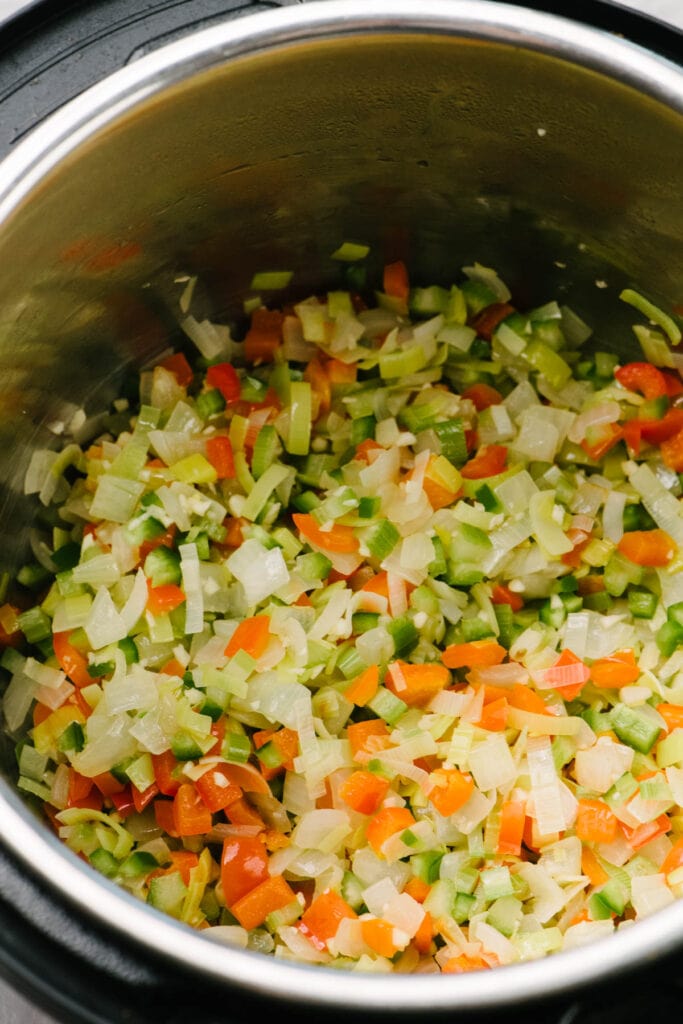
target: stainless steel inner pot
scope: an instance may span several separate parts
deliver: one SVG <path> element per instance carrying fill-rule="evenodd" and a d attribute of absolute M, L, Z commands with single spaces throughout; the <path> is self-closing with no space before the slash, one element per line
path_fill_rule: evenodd
<path fill-rule="evenodd" d="M 519 7 L 473 0 L 331 0 L 224 23 L 143 58 L 89 91 L 39 128 L 5 161 L 0 174 L 0 559 L 9 570 L 24 546 L 29 511 L 22 494 L 23 476 L 32 448 L 67 439 L 77 409 L 95 416 L 115 394 L 125 373 L 169 345 L 177 295 L 171 285 L 176 272 L 197 273 L 204 286 L 207 314 L 233 316 L 255 269 L 293 268 L 296 295 L 337 280 L 331 253 L 345 238 L 367 241 L 377 270 L 385 261 L 404 257 L 422 283 L 448 282 L 473 258 L 496 267 L 522 302 L 540 302 L 560 295 L 595 326 L 599 342 L 627 349 L 632 316 L 619 309 L 618 290 L 634 283 L 656 300 L 681 303 L 683 289 L 683 70 L 668 59 L 606 32 Z M 25 808 L 8 781 L 0 789 L 1 844 L 65 906 L 135 948 L 141 960 L 159 954 L 169 968 L 189 969 L 198 986 L 209 981 L 244 995 L 286 1000 L 307 1009 L 343 1007 L 371 1014 L 485 1010 L 589 985 L 655 960 L 683 943 L 683 915 L 678 905 L 598 945 L 493 973 L 454 977 L 355 975 L 281 962 L 218 946 L 131 899 L 76 860 Z"/>

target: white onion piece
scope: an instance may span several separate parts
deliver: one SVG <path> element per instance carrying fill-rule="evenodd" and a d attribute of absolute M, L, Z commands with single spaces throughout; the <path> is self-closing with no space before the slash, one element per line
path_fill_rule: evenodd
<path fill-rule="evenodd" d="M 662 874 L 635 876 L 631 879 L 631 902 L 638 919 L 645 917 L 675 902 L 675 897 L 666 883 L 666 877 Z"/>
<path fill-rule="evenodd" d="M 634 753 L 633 749 L 623 744 L 613 742 L 609 737 L 600 737 L 592 748 L 577 751 L 575 759 L 575 774 L 577 782 L 584 787 L 600 794 L 605 793 L 621 775 L 630 770 L 633 761 Z"/>
<path fill-rule="evenodd" d="M 93 650 L 99 650 L 111 644 L 117 643 L 127 635 L 128 631 L 126 623 L 116 607 L 107 588 L 102 585 L 97 592 L 89 613 L 88 618 L 84 625 L 84 629 Z"/>

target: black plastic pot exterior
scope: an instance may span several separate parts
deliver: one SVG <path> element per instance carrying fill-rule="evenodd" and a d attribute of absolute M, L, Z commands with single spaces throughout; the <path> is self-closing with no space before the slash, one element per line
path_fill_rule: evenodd
<path fill-rule="evenodd" d="M 576 209 L 576 234 L 595 231 L 595 246 L 576 274 L 576 294 L 605 266 L 621 282 L 643 269 L 627 243 L 642 229 L 643 263 L 651 262 L 666 236 L 668 249 L 651 285 L 667 299 L 681 285 L 683 128 L 683 91 L 674 66 L 682 59 L 681 35 L 655 22 L 602 2 L 532 3 L 516 10 L 489 3 L 388 4 L 364 13 L 358 5 L 316 4 L 307 11 L 292 3 L 197 0 L 136 3 L 100 0 L 92 3 L 41 3 L 5 28 L 0 73 L 0 153 L 14 151 L 0 179 L 0 258 L 14 251 L 20 264 L 35 249 L 36 278 L 21 293 L 13 266 L 0 284 L 0 326 L 17 331 L 1 358 L 0 433 L 3 453 L 2 536 L 5 555 L 19 544 L 22 509 L 17 482 L 27 449 L 45 436 L 45 421 L 66 415 L 65 396 L 95 404 L 107 400 L 123 365 L 152 354 L 155 342 L 130 327 L 136 310 L 127 306 L 127 338 L 121 337 L 102 298 L 115 287 L 132 292 L 149 277 L 163 294 L 164 245 L 210 274 L 233 240 L 207 237 L 192 209 L 180 207 L 176 216 L 189 234 L 174 243 L 164 203 L 173 192 L 147 194 L 142 159 L 129 159 L 142 199 L 127 212 L 141 223 L 147 199 L 159 237 L 135 281 L 125 276 L 109 281 L 82 279 L 54 305 L 58 283 L 43 249 L 68 229 L 56 217 L 55 181 L 66 212 L 77 210 L 90 225 L 104 196 L 114 137 L 122 132 L 139 147 L 154 120 L 173 102 L 183 125 L 189 125 L 194 101 L 224 59 L 238 68 L 216 87 L 236 91 L 251 116 L 271 93 L 259 69 L 274 58 L 271 74 L 284 73 L 294 95 L 305 96 L 305 74 L 293 65 L 314 37 L 311 62 L 333 60 L 328 44 L 374 34 L 402 48 L 411 73 L 418 74 L 421 60 L 406 49 L 434 33 L 433 70 L 443 83 L 451 70 L 445 42 L 463 37 L 483 47 L 504 83 L 515 77 L 502 51 L 525 51 L 525 69 L 581 98 L 586 118 L 594 117 L 593 85 L 625 132 L 611 137 L 609 119 L 593 141 L 603 176 L 629 125 L 640 155 L 638 201 L 652 191 L 645 215 L 609 180 L 595 225 L 589 223 L 597 180 L 588 178 L 586 154 L 563 180 L 568 200 L 541 175 L 554 169 L 532 150 L 536 120 L 519 140 L 539 174 L 537 189 L 544 217 L 530 218 L 533 187 L 510 218 L 510 182 L 520 188 L 524 176 L 482 175 L 485 197 L 500 227 L 504 258 L 529 265 L 525 276 L 555 284 L 562 277 L 548 268 L 548 245 L 571 258 L 576 240 L 565 229 L 569 210 Z M 666 958 L 680 956 L 683 936 L 680 908 L 638 926 L 638 944 L 626 935 L 581 956 L 553 958 L 554 963 L 501 970 L 488 978 L 442 979 L 428 991 L 416 980 L 347 977 L 240 954 L 226 973 L 220 968 L 217 948 L 132 901 L 82 867 L 29 817 L 16 795 L 2 786 L 0 810 L 0 971 L 66 1022 L 178 1023 L 199 1016 L 208 1024 L 240 1023 L 277 1005 L 299 1016 L 416 1018 L 424 1013 L 457 1021 L 510 1019 L 511 1005 L 532 1007 L 538 1024 L 578 1019 L 596 1024 L 642 1020 L 651 1010 L 648 976 L 666 973 Z M 388 189 L 373 160 L 368 162 L 369 190 L 347 171 L 322 173 L 307 200 L 320 224 L 297 255 L 302 272 L 337 232 L 379 203 L 410 221 L 407 170 L 398 168 L 403 190 Z M 438 146 L 421 167 L 431 184 L 423 189 L 425 233 L 415 244 L 424 273 L 438 270 L 446 241 L 437 228 L 444 205 Z M 242 269 L 248 275 L 266 253 L 276 190 L 309 178 L 276 174 L 262 149 L 271 184 L 248 181 L 240 194 L 246 212 L 271 204 L 256 231 L 257 245 Z M 50 358 L 35 341 L 57 309 L 53 334 L 70 358 L 30 390 L 20 372 Z M 126 64 L 131 74 L 29 135 L 36 125 L 70 99 Z M 381 252 L 405 246 L 405 236 L 387 233 L 378 223 L 366 226 Z M 388 158 L 405 125 L 393 121 L 376 148 L 378 161 Z M 646 153 L 665 137 L 671 168 L 662 176 Z M 86 345 L 68 315 L 76 305 L 98 346 Z M 164 51 L 149 63 L 143 55 L 174 39 L 189 41 L 189 50 Z M 157 122 L 156 155 L 170 154 L 174 137 Z M 354 212 L 341 216 L 331 184 L 355 200 Z M 660 1013 L 675 1012 L 681 993 L 671 986 L 663 995 Z M 85 161 L 88 186 L 79 194 L 71 171 Z M 197 179 L 197 210 L 217 194 Z M 572 22 L 536 21 L 534 11 L 570 16 Z M 293 224 L 286 216 L 277 244 L 285 251 Z M 467 232 L 472 245 L 487 220 L 472 219 Z M 364 43 L 377 68 L 382 67 L 381 47 Z M 265 16 L 227 27 L 225 20 L 253 13 Z M 196 29 L 215 32 L 197 44 Z M 470 119 L 468 145 L 479 138 Z M 191 196 L 191 178 L 184 178 L 184 197 Z M 105 230 L 115 230 L 115 219 L 105 217 Z M 465 178 L 472 199 L 476 177 Z M 231 167 L 216 166 L 216 180 Z M 202 115 L 207 139 L 211 119 Z M 486 256 L 471 248 L 463 256 Z M 446 96 L 442 112 L 454 109 Z"/>

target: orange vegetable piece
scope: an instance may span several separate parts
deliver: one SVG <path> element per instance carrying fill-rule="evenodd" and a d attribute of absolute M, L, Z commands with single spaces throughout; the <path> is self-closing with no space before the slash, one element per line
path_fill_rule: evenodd
<path fill-rule="evenodd" d="M 669 564 L 676 554 L 677 546 L 669 534 L 659 528 L 651 530 L 626 532 L 622 537 L 617 546 L 619 552 L 636 564 L 648 567 L 663 567 Z"/>
<path fill-rule="evenodd" d="M 351 527 L 338 524 L 334 524 L 331 530 L 322 531 L 313 516 L 307 513 L 295 513 L 292 518 L 296 526 L 306 541 L 323 550 L 338 553 L 352 553 L 358 551 L 359 543 Z"/>
<path fill-rule="evenodd" d="M 433 919 L 430 913 L 427 910 L 417 931 L 413 937 L 412 943 L 419 953 L 426 955 L 430 953 L 432 946 L 432 941 L 436 932 Z M 409 891 L 407 885 L 403 891 Z"/>
<path fill-rule="evenodd" d="M 318 402 L 318 416 L 324 415 L 330 410 L 331 404 L 331 383 L 324 366 L 318 358 L 313 358 L 307 365 L 303 375 L 303 379 L 311 384 L 312 392 L 317 396 Z"/>
<path fill-rule="evenodd" d="M 640 672 L 632 649 L 617 652 L 613 655 L 598 659 L 590 666 L 591 679 L 596 686 L 604 688 L 619 688 L 635 681 L 639 678 Z"/>
<path fill-rule="evenodd" d="M 179 873 L 185 885 L 190 885 L 190 873 L 198 864 L 199 859 L 197 854 L 189 851 L 182 850 L 180 851 L 174 851 L 170 853 L 171 864 L 167 867 L 154 870 L 148 877 L 150 878 L 165 876 L 169 875 L 175 872 Z"/>
<path fill-rule="evenodd" d="M 163 795 L 170 796 L 174 796 L 177 792 L 180 786 L 179 769 L 179 763 L 170 749 L 159 755 L 152 755 L 152 761 L 156 784 L 159 790 Z"/>
<path fill-rule="evenodd" d="M 240 825 L 246 825 L 264 831 L 266 826 L 261 816 L 258 812 L 244 797 L 241 797 L 233 801 L 224 809 L 225 816 L 231 824 Z M 263 780 L 267 785 L 266 779 L 262 776 Z"/>
<path fill-rule="evenodd" d="M 299 925 L 299 929 L 319 951 L 325 949 L 329 940 L 335 936 L 341 921 L 346 918 L 354 919 L 358 916 L 349 904 L 338 894 L 331 889 L 327 889 L 316 897 L 302 915 Z"/>
<path fill-rule="evenodd" d="M 492 589 L 491 601 L 495 604 L 506 604 L 510 606 L 513 612 L 520 611 L 524 606 L 524 601 L 521 595 L 510 590 L 510 588 L 503 584 L 495 584 Z"/>
<path fill-rule="evenodd" d="M 227 479 L 233 479 L 235 475 L 234 457 L 230 438 L 224 435 L 216 435 L 207 439 L 206 444 L 206 458 L 214 469 L 218 480 Z"/>
<path fill-rule="evenodd" d="M 496 475 L 504 471 L 507 461 L 507 447 L 493 444 L 481 448 L 477 454 L 462 467 L 461 474 L 465 479 L 479 479 Z"/>
<path fill-rule="evenodd" d="M 53 712 L 54 710 L 45 705 L 40 703 L 36 703 L 33 710 L 32 715 L 34 727 L 42 724 Z"/>
<path fill-rule="evenodd" d="M 503 698 L 507 698 L 510 691 L 506 687 L 491 685 L 493 684 L 479 684 L 483 685 L 484 695 L 483 703 L 485 707 Z"/>
<path fill-rule="evenodd" d="M 179 352 L 171 355 L 161 360 L 158 365 L 169 371 L 174 375 L 179 386 L 186 387 L 192 383 L 194 375 L 192 370 L 184 354 Z"/>
<path fill-rule="evenodd" d="M 357 723 L 353 723 L 347 726 L 347 737 L 349 741 L 354 758 L 361 751 L 366 751 L 370 740 L 375 738 L 384 740 L 383 746 L 389 745 L 388 741 L 389 731 L 384 721 L 380 719 L 368 719 Z"/>
<path fill-rule="evenodd" d="M 88 662 L 86 657 L 69 642 L 70 632 L 55 632 L 52 637 L 54 653 L 62 670 L 74 685 L 80 688 L 90 685 L 95 681 L 87 670 Z"/>
<path fill-rule="evenodd" d="M 423 903 L 431 891 L 431 885 L 417 876 L 412 876 L 408 881 L 404 887 L 404 891 L 419 903 Z"/>
<path fill-rule="evenodd" d="M 485 705 L 478 723 L 476 723 L 479 727 L 492 732 L 504 731 L 507 725 L 508 714 L 510 706 L 506 696 L 504 696 Z"/>
<path fill-rule="evenodd" d="M 179 788 L 173 800 L 173 815 L 175 830 L 179 836 L 202 835 L 212 830 L 212 814 L 203 802 L 193 783 L 182 783 Z"/>
<path fill-rule="evenodd" d="M 683 837 L 680 837 L 673 845 L 671 849 L 665 858 L 660 868 L 661 873 L 667 875 L 680 868 L 683 867 Z"/>
<path fill-rule="evenodd" d="M 574 699 L 581 691 L 590 677 L 590 671 L 583 661 L 567 647 L 560 655 L 553 665 L 545 671 L 545 679 L 560 693 L 564 700 L 569 701 Z"/>
<path fill-rule="evenodd" d="M 190 881 L 190 873 L 198 865 L 199 859 L 198 855 L 190 851 L 181 850 L 171 852 L 170 856 L 171 860 L 171 866 L 166 872 L 178 871 L 181 875 L 183 881 L 187 886 Z"/>
<path fill-rule="evenodd" d="M 596 843 L 611 843 L 617 835 L 617 819 L 609 806 L 603 800 L 583 798 L 578 801 L 578 811 L 575 826 L 577 835 L 583 842 Z"/>
<path fill-rule="evenodd" d="M 442 662 L 448 669 L 455 669 L 465 667 L 490 667 L 502 663 L 507 654 L 506 649 L 493 640 L 486 639 L 457 644 L 452 644 L 447 647 L 442 654 Z"/>
<path fill-rule="evenodd" d="M 156 784 L 154 782 L 143 791 L 139 791 L 136 786 L 131 786 L 134 807 L 137 813 L 141 813 L 159 794 L 159 790 Z"/>
<path fill-rule="evenodd" d="M 683 705 L 665 703 L 661 703 L 657 706 L 657 710 L 662 716 L 666 722 L 667 732 L 670 732 L 678 728 L 683 728 Z"/>
<path fill-rule="evenodd" d="M 409 282 L 408 273 L 406 265 L 401 259 L 392 263 L 385 265 L 383 275 L 383 291 L 388 295 L 407 301 L 410 289 Z"/>
<path fill-rule="evenodd" d="M 484 961 L 480 956 L 468 956 L 464 954 L 459 955 L 451 958 L 442 966 L 442 973 L 462 973 L 489 968 L 489 964 Z"/>
<path fill-rule="evenodd" d="M 453 491 L 445 485 L 441 476 L 435 466 L 438 456 L 431 454 L 423 476 L 422 488 L 428 500 L 434 511 L 450 506 L 457 498 L 462 490 Z M 410 480 L 413 475 L 412 469 L 405 479 Z"/>
<path fill-rule="evenodd" d="M 434 662 L 422 664 L 413 664 L 401 661 L 395 661 L 389 665 L 385 679 L 385 686 L 410 707 L 425 705 L 450 682 L 450 674 L 444 665 Z"/>
<path fill-rule="evenodd" d="M 182 678 L 185 672 L 185 667 L 177 658 L 172 657 L 158 670 L 163 674 L 171 676 L 177 676 Z"/>
<path fill-rule="evenodd" d="M 293 761 L 299 752 L 299 740 L 298 733 L 294 730 L 286 727 L 278 730 L 263 730 L 253 736 L 254 742 L 257 749 L 269 742 L 276 748 L 281 760 L 279 765 L 268 767 L 263 762 L 259 762 L 259 768 L 264 778 L 268 781 L 287 770 L 293 770 L 294 766 Z M 262 743 L 257 737 L 264 737 Z"/>
<path fill-rule="evenodd" d="M 251 324 L 244 340 L 244 356 L 247 363 L 272 362 L 276 352 L 282 341 L 282 327 L 284 320 L 284 315 L 281 311 L 259 308 L 252 313 Z"/>
<path fill-rule="evenodd" d="M 618 367 L 614 372 L 615 379 L 627 390 L 639 392 L 648 400 L 660 397 L 668 394 L 667 382 L 661 370 L 648 362 L 631 362 Z"/>
<path fill-rule="evenodd" d="M 376 694 L 379 684 L 379 667 L 376 665 L 371 665 L 353 679 L 344 692 L 345 697 L 357 706 L 365 706 L 368 702 Z"/>
<path fill-rule="evenodd" d="M 262 841 L 256 836 L 237 835 L 228 837 L 224 841 L 221 859 L 221 881 L 226 905 L 231 906 L 268 877 L 268 854 Z"/>
<path fill-rule="evenodd" d="M 379 595 L 388 598 L 389 597 L 388 584 L 388 576 L 386 571 L 382 570 L 362 585 L 361 590 Z"/>
<path fill-rule="evenodd" d="M 617 423 L 608 423 L 596 429 L 597 437 L 591 441 L 584 437 L 579 444 L 591 459 L 598 460 L 602 459 L 624 436 L 624 431 Z"/>
<path fill-rule="evenodd" d="M 373 439 L 367 438 L 362 441 L 356 446 L 355 459 L 359 459 L 368 463 L 371 461 L 370 457 L 370 453 L 374 451 L 379 451 L 383 450 L 382 446 Z"/>
<path fill-rule="evenodd" d="M 508 303 L 500 302 L 494 302 L 480 310 L 472 319 L 471 326 L 477 331 L 477 335 L 488 341 L 490 341 L 495 330 L 500 323 L 515 311 L 514 307 Z M 467 397 L 467 391 L 464 391 L 462 397 Z M 480 385 L 472 385 L 476 387 Z"/>
<path fill-rule="evenodd" d="M 143 564 L 148 554 L 153 550 L 159 547 L 173 547 L 177 532 L 177 528 L 176 524 L 171 524 L 162 534 L 158 536 L 145 541 L 140 545 L 139 552 L 139 564 Z"/>
<path fill-rule="evenodd" d="M 389 781 L 378 775 L 366 770 L 359 770 L 352 773 L 340 786 L 339 795 L 343 801 L 355 811 L 365 814 L 373 814 L 379 809 L 389 788 Z"/>
<path fill-rule="evenodd" d="M 683 429 L 662 441 L 660 448 L 660 452 L 664 463 L 670 468 L 677 472 L 683 472 Z M 670 411 L 678 411 L 678 409 Z"/>
<path fill-rule="evenodd" d="M 154 813 L 157 825 L 162 831 L 177 839 L 178 835 L 175 828 L 175 823 L 173 811 L 173 800 L 158 799 L 153 802 Z"/>
<path fill-rule="evenodd" d="M 621 828 L 625 836 L 627 842 L 634 851 L 646 845 L 653 840 L 665 834 L 671 830 L 671 822 L 666 814 L 662 814 L 657 819 L 642 824 L 633 829 L 629 828 L 621 822 Z"/>
<path fill-rule="evenodd" d="M 361 922 L 361 934 L 364 942 L 369 946 L 379 955 L 390 959 L 403 947 L 395 942 L 396 930 L 393 924 L 381 918 L 363 918 Z"/>
<path fill-rule="evenodd" d="M 226 533 L 223 543 L 225 547 L 236 548 L 242 544 L 244 538 L 242 530 L 248 521 L 239 517 L 227 517 L 223 522 Z"/>
<path fill-rule="evenodd" d="M 224 652 L 227 657 L 233 657 L 238 651 L 243 650 L 257 661 L 263 655 L 267 647 L 270 635 L 269 628 L 271 618 L 267 615 L 257 615 L 245 619 L 239 623 L 235 631 L 230 638 Z"/>
<path fill-rule="evenodd" d="M 195 781 L 196 789 L 202 801 L 209 811 L 214 813 L 224 809 L 242 796 L 242 789 L 230 781 L 221 764 L 216 764 Z"/>
<path fill-rule="evenodd" d="M 74 769 L 70 767 L 69 772 L 67 796 L 67 807 L 92 807 L 96 809 L 100 809 L 102 802 L 100 793 L 93 794 L 93 780 L 81 775 Z"/>
<path fill-rule="evenodd" d="M 549 714 L 548 708 L 542 698 L 536 691 L 525 685 L 517 683 L 513 685 L 508 694 L 508 701 L 511 706 L 520 710 L 527 711 L 536 714 Z"/>
<path fill-rule="evenodd" d="M 154 616 L 166 614 L 178 607 L 186 600 L 185 594 L 181 587 L 175 584 L 165 584 L 155 587 L 152 586 L 151 581 L 147 580 L 148 594 L 146 609 Z"/>
<path fill-rule="evenodd" d="M 502 805 L 499 833 L 496 852 L 501 855 L 520 856 L 525 824 L 525 802 L 507 799 Z"/>
<path fill-rule="evenodd" d="M 115 794 L 123 793 L 125 785 L 110 772 L 103 772 L 93 777 L 92 781 L 104 797 L 109 797 Z"/>
<path fill-rule="evenodd" d="M 332 385 L 354 383 L 357 378 L 357 366 L 352 363 L 347 364 L 337 359 L 330 359 L 325 364 L 325 370 L 328 378 Z"/>
<path fill-rule="evenodd" d="M 398 832 L 408 828 L 415 823 L 415 818 L 407 807 L 401 807 L 390 806 L 381 809 L 371 818 L 366 827 L 366 837 L 370 846 L 380 855 L 382 847 L 389 838 Z"/>
<path fill-rule="evenodd" d="M 433 771 L 430 777 L 434 785 L 429 792 L 429 798 L 436 809 L 441 815 L 446 816 L 453 814 L 467 803 L 474 790 L 474 782 L 471 776 L 456 769 L 438 768 Z"/>
<path fill-rule="evenodd" d="M 601 866 L 595 854 L 590 847 L 584 846 L 582 850 L 581 861 L 581 867 L 582 873 L 588 877 L 591 885 L 596 887 L 602 885 L 609 880 L 609 875 Z"/>
<path fill-rule="evenodd" d="M 284 907 L 296 900 L 296 895 L 282 875 L 274 875 L 266 879 L 236 902 L 229 906 L 230 911 L 245 929 L 250 930 L 261 925 L 269 914 Z"/>
<path fill-rule="evenodd" d="M 471 400 L 478 411 L 482 411 L 491 406 L 496 405 L 501 403 L 503 399 L 502 395 L 498 390 L 483 382 L 478 382 L 465 389 L 462 393 L 462 398 Z"/>
<path fill-rule="evenodd" d="M 23 640 L 23 634 L 20 629 L 18 623 L 17 618 L 19 611 L 16 607 L 8 603 L 0 606 L 0 648 L 11 647 L 17 647 Z"/>

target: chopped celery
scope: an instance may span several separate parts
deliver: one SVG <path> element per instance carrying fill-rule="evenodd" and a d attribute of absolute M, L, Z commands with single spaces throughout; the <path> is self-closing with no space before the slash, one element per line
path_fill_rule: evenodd
<path fill-rule="evenodd" d="M 286 288 L 290 283 L 293 276 L 293 271 L 262 271 L 254 274 L 252 278 L 250 287 L 254 291 L 280 290 Z"/>
<path fill-rule="evenodd" d="M 168 584 L 177 584 L 181 583 L 180 557 L 176 551 L 163 545 L 154 549 L 148 554 L 144 564 L 144 571 L 147 578 L 151 580 L 152 586 L 156 587 Z"/>
<path fill-rule="evenodd" d="M 331 258 L 343 262 L 355 262 L 364 259 L 370 251 L 370 247 L 366 244 L 349 241 L 345 241 L 331 254 Z"/>
<path fill-rule="evenodd" d="M 678 321 L 628 289 L 622 296 L 653 324 L 634 328 L 646 362 L 624 365 L 613 351 L 579 352 L 592 329 L 553 297 L 525 312 L 494 270 L 475 262 L 456 286 L 422 279 L 392 255 L 381 278 L 367 246 L 348 241 L 335 252 L 339 282 L 279 308 L 265 308 L 261 295 L 290 286 L 290 271 L 265 270 L 234 306 L 252 316 L 246 340 L 233 340 L 229 326 L 182 315 L 200 357 L 173 353 L 140 380 L 97 426 L 93 441 L 33 455 L 24 490 L 37 509 L 17 574 L 0 579 L 0 643 L 4 718 L 23 796 L 45 809 L 69 847 L 130 892 L 192 927 L 222 926 L 249 949 L 297 960 L 299 950 L 336 968 L 439 971 L 468 943 L 488 960 L 538 958 L 643 915 L 647 907 L 683 895 L 683 874 L 672 864 L 681 827 L 683 616 L 681 495 L 683 491 L 673 341 Z M 373 949 L 371 920 L 386 919 L 401 950 L 392 958 Z M 339 930 L 311 943 L 316 921 L 333 919 Z M 420 903 L 430 915 L 431 941 L 421 944 Z M 596 883 L 586 845 L 607 879 Z M 242 892 L 245 862 L 253 884 Z"/>

